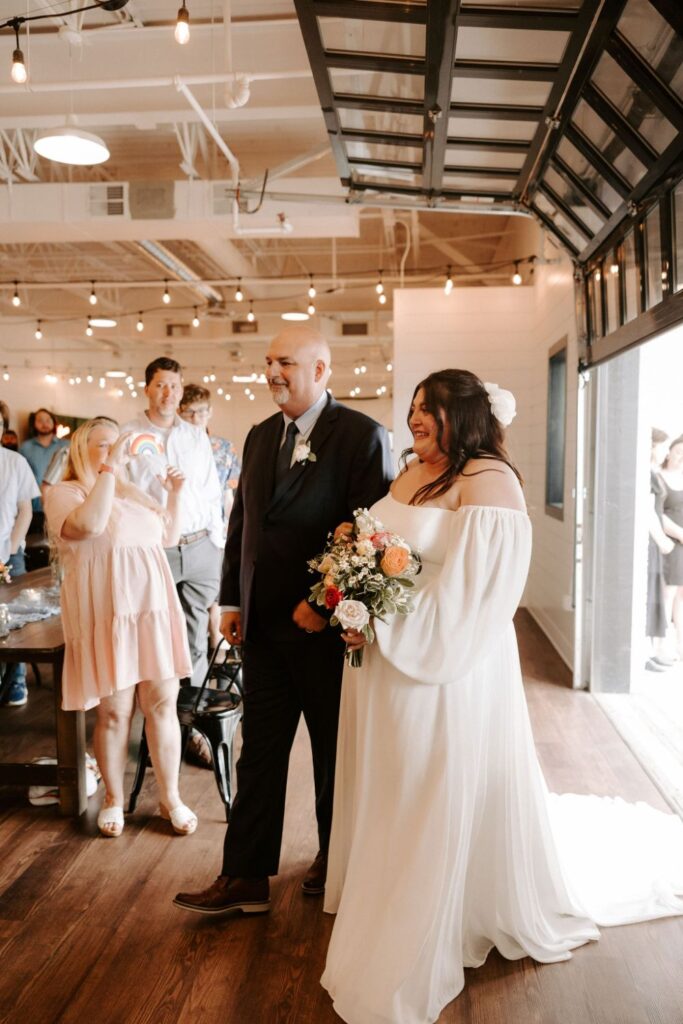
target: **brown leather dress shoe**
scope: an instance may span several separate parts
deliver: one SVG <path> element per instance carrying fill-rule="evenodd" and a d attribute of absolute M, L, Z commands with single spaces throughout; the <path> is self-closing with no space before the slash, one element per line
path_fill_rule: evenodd
<path fill-rule="evenodd" d="M 302 889 L 305 895 L 318 895 L 324 893 L 325 887 L 327 868 L 327 854 L 319 851 L 314 861 L 308 870 L 302 883 Z"/>
<path fill-rule="evenodd" d="M 268 912 L 270 908 L 269 885 L 268 878 L 249 879 L 219 875 L 213 883 L 206 889 L 197 893 L 178 893 L 173 900 L 174 905 L 187 910 L 206 915 L 217 915 L 238 909 L 246 914 L 256 914 Z"/>

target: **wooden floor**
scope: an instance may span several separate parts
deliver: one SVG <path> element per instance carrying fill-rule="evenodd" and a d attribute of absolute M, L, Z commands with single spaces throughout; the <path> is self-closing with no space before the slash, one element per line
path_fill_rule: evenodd
<path fill-rule="evenodd" d="M 338 1021 L 319 982 L 332 923 L 319 900 L 301 897 L 301 876 L 316 851 L 307 738 L 299 733 L 292 761 L 281 875 L 272 881 L 273 909 L 268 917 L 207 920 L 175 910 L 170 901 L 176 890 L 205 886 L 217 873 L 225 823 L 211 775 L 197 768 L 183 768 L 183 796 L 200 813 L 199 831 L 192 837 L 172 837 L 168 825 L 155 816 L 153 773 L 149 772 L 138 808 L 119 840 L 98 839 L 94 820 L 99 796 L 79 823 L 58 818 L 55 807 L 33 808 L 20 790 L 0 789 L 0 1021 L 10 1024 L 90 1023 L 119 1024 L 331 1024 Z M 683 1024 L 683 918 L 605 930 L 600 941 L 579 949 L 567 964 L 541 966 L 528 959 L 509 963 L 493 952 L 482 969 L 469 970 L 465 992 L 441 1014 L 440 1024 Z M 519 634 L 534 730 L 542 763 L 552 790 L 594 792 L 665 805 L 605 716 L 589 695 L 570 691 L 567 671 L 528 616 L 519 615 Z M 0 709 L 0 760 L 50 755 L 50 694 L 31 686 L 29 706 L 18 709 Z"/>

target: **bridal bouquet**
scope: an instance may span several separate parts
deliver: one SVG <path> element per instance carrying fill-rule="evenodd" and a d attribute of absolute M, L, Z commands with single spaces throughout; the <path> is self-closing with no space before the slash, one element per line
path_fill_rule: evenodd
<path fill-rule="evenodd" d="M 0 561 L 0 583 L 11 583 L 11 577 L 9 567 L 4 563 Z"/>
<path fill-rule="evenodd" d="M 382 523 L 363 508 L 354 511 L 354 522 L 342 524 L 330 535 L 323 553 L 309 561 L 309 571 L 320 573 L 323 578 L 311 588 L 310 601 L 334 612 L 330 620 L 331 625 L 357 629 L 371 644 L 375 637 L 371 622 L 372 617 L 381 619 L 390 614 L 407 614 L 413 610 L 411 589 L 421 566 L 420 558 L 400 536 L 385 529 Z M 361 649 L 347 652 L 348 664 L 358 668 L 362 663 L 363 653 Z"/>

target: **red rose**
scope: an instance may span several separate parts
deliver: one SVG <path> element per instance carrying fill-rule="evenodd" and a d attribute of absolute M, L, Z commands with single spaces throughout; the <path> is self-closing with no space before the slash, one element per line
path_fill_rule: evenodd
<path fill-rule="evenodd" d="M 387 531 L 380 531 L 373 534 L 370 539 L 375 549 L 380 550 L 387 546 L 391 539 L 391 534 Z"/>
<path fill-rule="evenodd" d="M 343 598 L 343 594 L 337 587 L 328 587 L 325 591 L 325 607 L 332 611 Z"/>

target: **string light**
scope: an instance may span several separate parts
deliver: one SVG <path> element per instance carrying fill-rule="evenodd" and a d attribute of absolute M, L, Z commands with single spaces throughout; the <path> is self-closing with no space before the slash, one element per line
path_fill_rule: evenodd
<path fill-rule="evenodd" d="M 226 401 L 230 401 L 232 396 L 231 395 L 229 392 L 226 392 L 224 396 L 224 397 Z"/>
<path fill-rule="evenodd" d="M 224 389 L 220 386 L 216 389 L 217 395 L 222 396 L 224 393 Z"/>
<path fill-rule="evenodd" d="M 308 290 L 308 296 L 310 299 L 314 299 L 317 293 L 314 284 L 313 276 L 311 273 L 309 276 L 310 280 L 310 284 Z"/>
<path fill-rule="evenodd" d="M 93 281 L 91 291 L 89 298 L 90 305 L 95 306 L 98 301 L 95 289 L 95 284 Z"/>
<path fill-rule="evenodd" d="M 247 315 L 247 321 L 252 324 L 255 320 L 255 315 L 253 309 L 253 300 L 250 300 L 250 307 L 249 311 Z"/>
<path fill-rule="evenodd" d="M 307 307 L 307 311 L 309 315 L 310 316 L 314 315 L 316 311 L 316 308 L 313 302 L 311 301 Z"/>
<path fill-rule="evenodd" d="M 451 272 L 450 264 L 447 269 L 447 276 L 446 281 L 444 287 L 444 294 L 449 295 L 453 288 L 454 284 Z"/>
<path fill-rule="evenodd" d="M 14 293 L 12 299 L 12 304 L 15 308 L 21 306 L 21 299 L 18 292 L 18 282 L 14 281 L 15 286 Z"/>
<path fill-rule="evenodd" d="M 615 275 L 619 273 L 619 267 L 617 263 L 613 263 L 610 267 L 610 274 Z"/>
<path fill-rule="evenodd" d="M 163 304 L 170 304 L 171 299 L 168 287 L 168 283 L 169 282 L 165 281 L 165 289 L 162 298 Z"/>
<path fill-rule="evenodd" d="M 382 271 L 379 271 L 379 278 L 377 283 L 375 287 L 376 293 L 381 296 L 384 292 L 384 287 L 382 279 Z"/>
<path fill-rule="evenodd" d="M 386 304 L 387 300 L 387 295 L 383 292 L 379 294 L 378 299 L 378 300 L 381 306 L 382 305 Z"/>
<path fill-rule="evenodd" d="M 93 329 L 91 325 L 91 319 L 92 318 L 88 317 L 87 324 L 85 332 L 86 336 L 91 337 L 93 334 Z"/>
<path fill-rule="evenodd" d="M 519 261 L 515 261 L 514 265 L 515 269 L 512 278 L 512 284 L 517 286 L 522 284 L 522 277 L 519 271 Z"/>
<path fill-rule="evenodd" d="M 189 20 L 189 13 L 186 6 L 186 0 L 183 0 L 181 8 L 178 11 L 176 24 L 174 32 L 175 39 L 178 44 L 183 45 L 189 42 L 190 37 Z"/>
<path fill-rule="evenodd" d="M 92 374 L 90 371 L 86 377 L 86 381 L 88 384 L 92 384 L 94 379 Z"/>
<path fill-rule="evenodd" d="M 143 315 L 141 310 L 140 311 L 136 325 L 136 330 L 141 333 L 144 329 Z"/>
<path fill-rule="evenodd" d="M 192 322 L 192 326 L 196 328 L 200 326 L 200 319 L 199 319 L 197 307 L 194 307 L 194 316 Z"/>
<path fill-rule="evenodd" d="M 600 283 L 601 279 L 601 273 L 599 269 L 595 271 L 595 281 Z"/>
<path fill-rule="evenodd" d="M 20 47 L 19 38 L 19 22 L 16 18 L 10 25 L 15 31 L 16 46 L 13 52 L 11 72 L 11 80 L 17 84 L 25 84 L 28 78 L 28 74 L 23 53 Z"/>
<path fill-rule="evenodd" d="M 386 364 L 386 368 L 387 372 L 392 372 L 393 370 L 393 363 L 391 362 L 387 362 Z"/>
<path fill-rule="evenodd" d="M 4 370 L 2 376 L 2 380 L 6 382 L 10 380 L 10 374 L 6 366 L 5 365 Z"/>
<path fill-rule="evenodd" d="M 241 278 L 238 278 L 238 282 L 234 297 L 236 302 L 241 302 L 244 300 L 244 296 L 243 292 L 241 288 Z"/>
<path fill-rule="evenodd" d="M 44 379 L 46 383 L 53 384 L 57 383 L 58 377 L 49 369 L 45 374 Z"/>
<path fill-rule="evenodd" d="M 37 325 L 34 336 L 37 340 L 42 340 L 43 334 L 41 327 L 42 321 L 38 319 Z"/>

